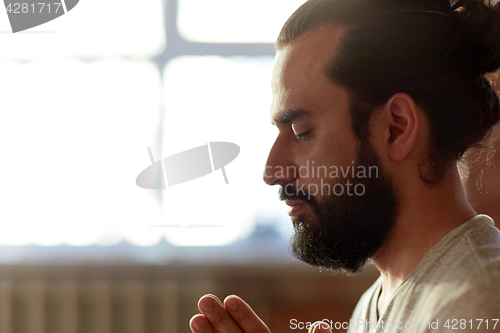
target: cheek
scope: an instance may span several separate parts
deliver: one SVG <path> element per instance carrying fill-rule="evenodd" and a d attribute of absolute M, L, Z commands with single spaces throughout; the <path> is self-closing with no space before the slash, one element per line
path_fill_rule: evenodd
<path fill-rule="evenodd" d="M 356 161 L 356 156 L 357 142 L 353 136 L 353 133 L 345 130 L 345 128 L 335 128 L 330 130 L 323 129 L 318 132 L 317 145 L 312 150 L 310 155 L 314 154 L 315 158 L 315 164 L 320 163 L 326 166 L 347 166 L 352 164 L 352 161 Z"/>

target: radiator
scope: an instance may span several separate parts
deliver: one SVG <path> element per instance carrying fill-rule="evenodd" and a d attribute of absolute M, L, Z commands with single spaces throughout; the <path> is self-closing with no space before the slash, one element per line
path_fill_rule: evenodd
<path fill-rule="evenodd" d="M 166 265 L 54 265 L 0 265 L 0 333 L 191 333 L 188 323 L 191 317 L 198 312 L 197 303 L 200 297 L 207 293 L 213 293 L 222 299 L 230 294 L 238 294 L 244 298 L 275 333 L 290 332 L 290 318 L 305 322 L 327 318 L 336 322 L 348 321 L 359 296 L 380 276 L 375 266 L 369 267 L 360 275 L 355 277 L 340 275 L 322 274 L 304 265 L 205 265 L 201 264 L 191 265 L 170 264 Z"/>
<path fill-rule="evenodd" d="M 178 333 L 178 290 L 176 282 L 163 281 L 131 280 L 122 281 L 111 280 L 89 281 L 51 279 L 39 280 L 23 277 L 23 280 L 0 280 L 0 333 L 153 333 Z"/>

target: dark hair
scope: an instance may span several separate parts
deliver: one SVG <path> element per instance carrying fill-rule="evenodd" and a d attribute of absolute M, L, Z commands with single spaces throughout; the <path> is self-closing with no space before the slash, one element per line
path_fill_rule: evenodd
<path fill-rule="evenodd" d="M 391 96 L 399 92 L 408 93 L 425 112 L 429 122 L 431 139 L 428 158 L 419 165 L 420 176 L 427 184 L 437 184 L 444 179 L 450 163 L 460 160 L 468 148 L 481 146 L 481 142 L 488 136 L 492 128 L 500 119 L 500 105 L 498 97 L 491 87 L 491 82 L 484 78 L 485 73 L 494 71 L 500 67 L 500 6 L 496 3 L 471 0 L 458 1 L 452 5 L 448 0 L 309 0 L 296 11 L 285 24 L 275 46 L 280 49 L 308 31 L 328 24 L 344 28 L 336 54 L 325 72 L 331 81 L 344 87 L 349 94 L 353 130 L 360 139 L 366 141 L 369 135 L 368 122 L 374 108 L 385 104 Z"/>

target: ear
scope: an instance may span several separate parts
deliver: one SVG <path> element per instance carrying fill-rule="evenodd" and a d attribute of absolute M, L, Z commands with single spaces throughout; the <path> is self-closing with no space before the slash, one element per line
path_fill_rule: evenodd
<path fill-rule="evenodd" d="M 404 93 L 397 93 L 391 97 L 384 107 L 384 113 L 386 117 L 389 133 L 387 142 L 386 142 L 389 158 L 394 161 L 399 161 L 403 160 L 408 156 L 415 144 L 419 130 L 419 109 L 413 99 L 408 95 Z"/>

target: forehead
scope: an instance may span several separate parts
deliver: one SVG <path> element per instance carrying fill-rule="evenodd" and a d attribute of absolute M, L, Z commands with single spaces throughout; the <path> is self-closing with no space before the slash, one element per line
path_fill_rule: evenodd
<path fill-rule="evenodd" d="M 334 56 L 343 28 L 332 26 L 322 26 L 306 32 L 301 36 L 280 49 L 277 53 L 275 60 L 275 70 L 283 69 L 291 67 L 297 67 L 305 70 L 324 71 L 325 67 Z"/>
<path fill-rule="evenodd" d="M 325 26 L 307 32 L 284 47 L 277 52 L 273 68 L 272 79 L 273 103 L 271 113 L 272 120 L 277 118 L 279 114 L 290 108 L 300 108 L 317 109 L 324 105 L 334 92 L 340 88 L 331 82 L 326 75 L 326 69 L 336 52 L 338 41 L 342 32 L 340 28 L 329 26 Z"/>

